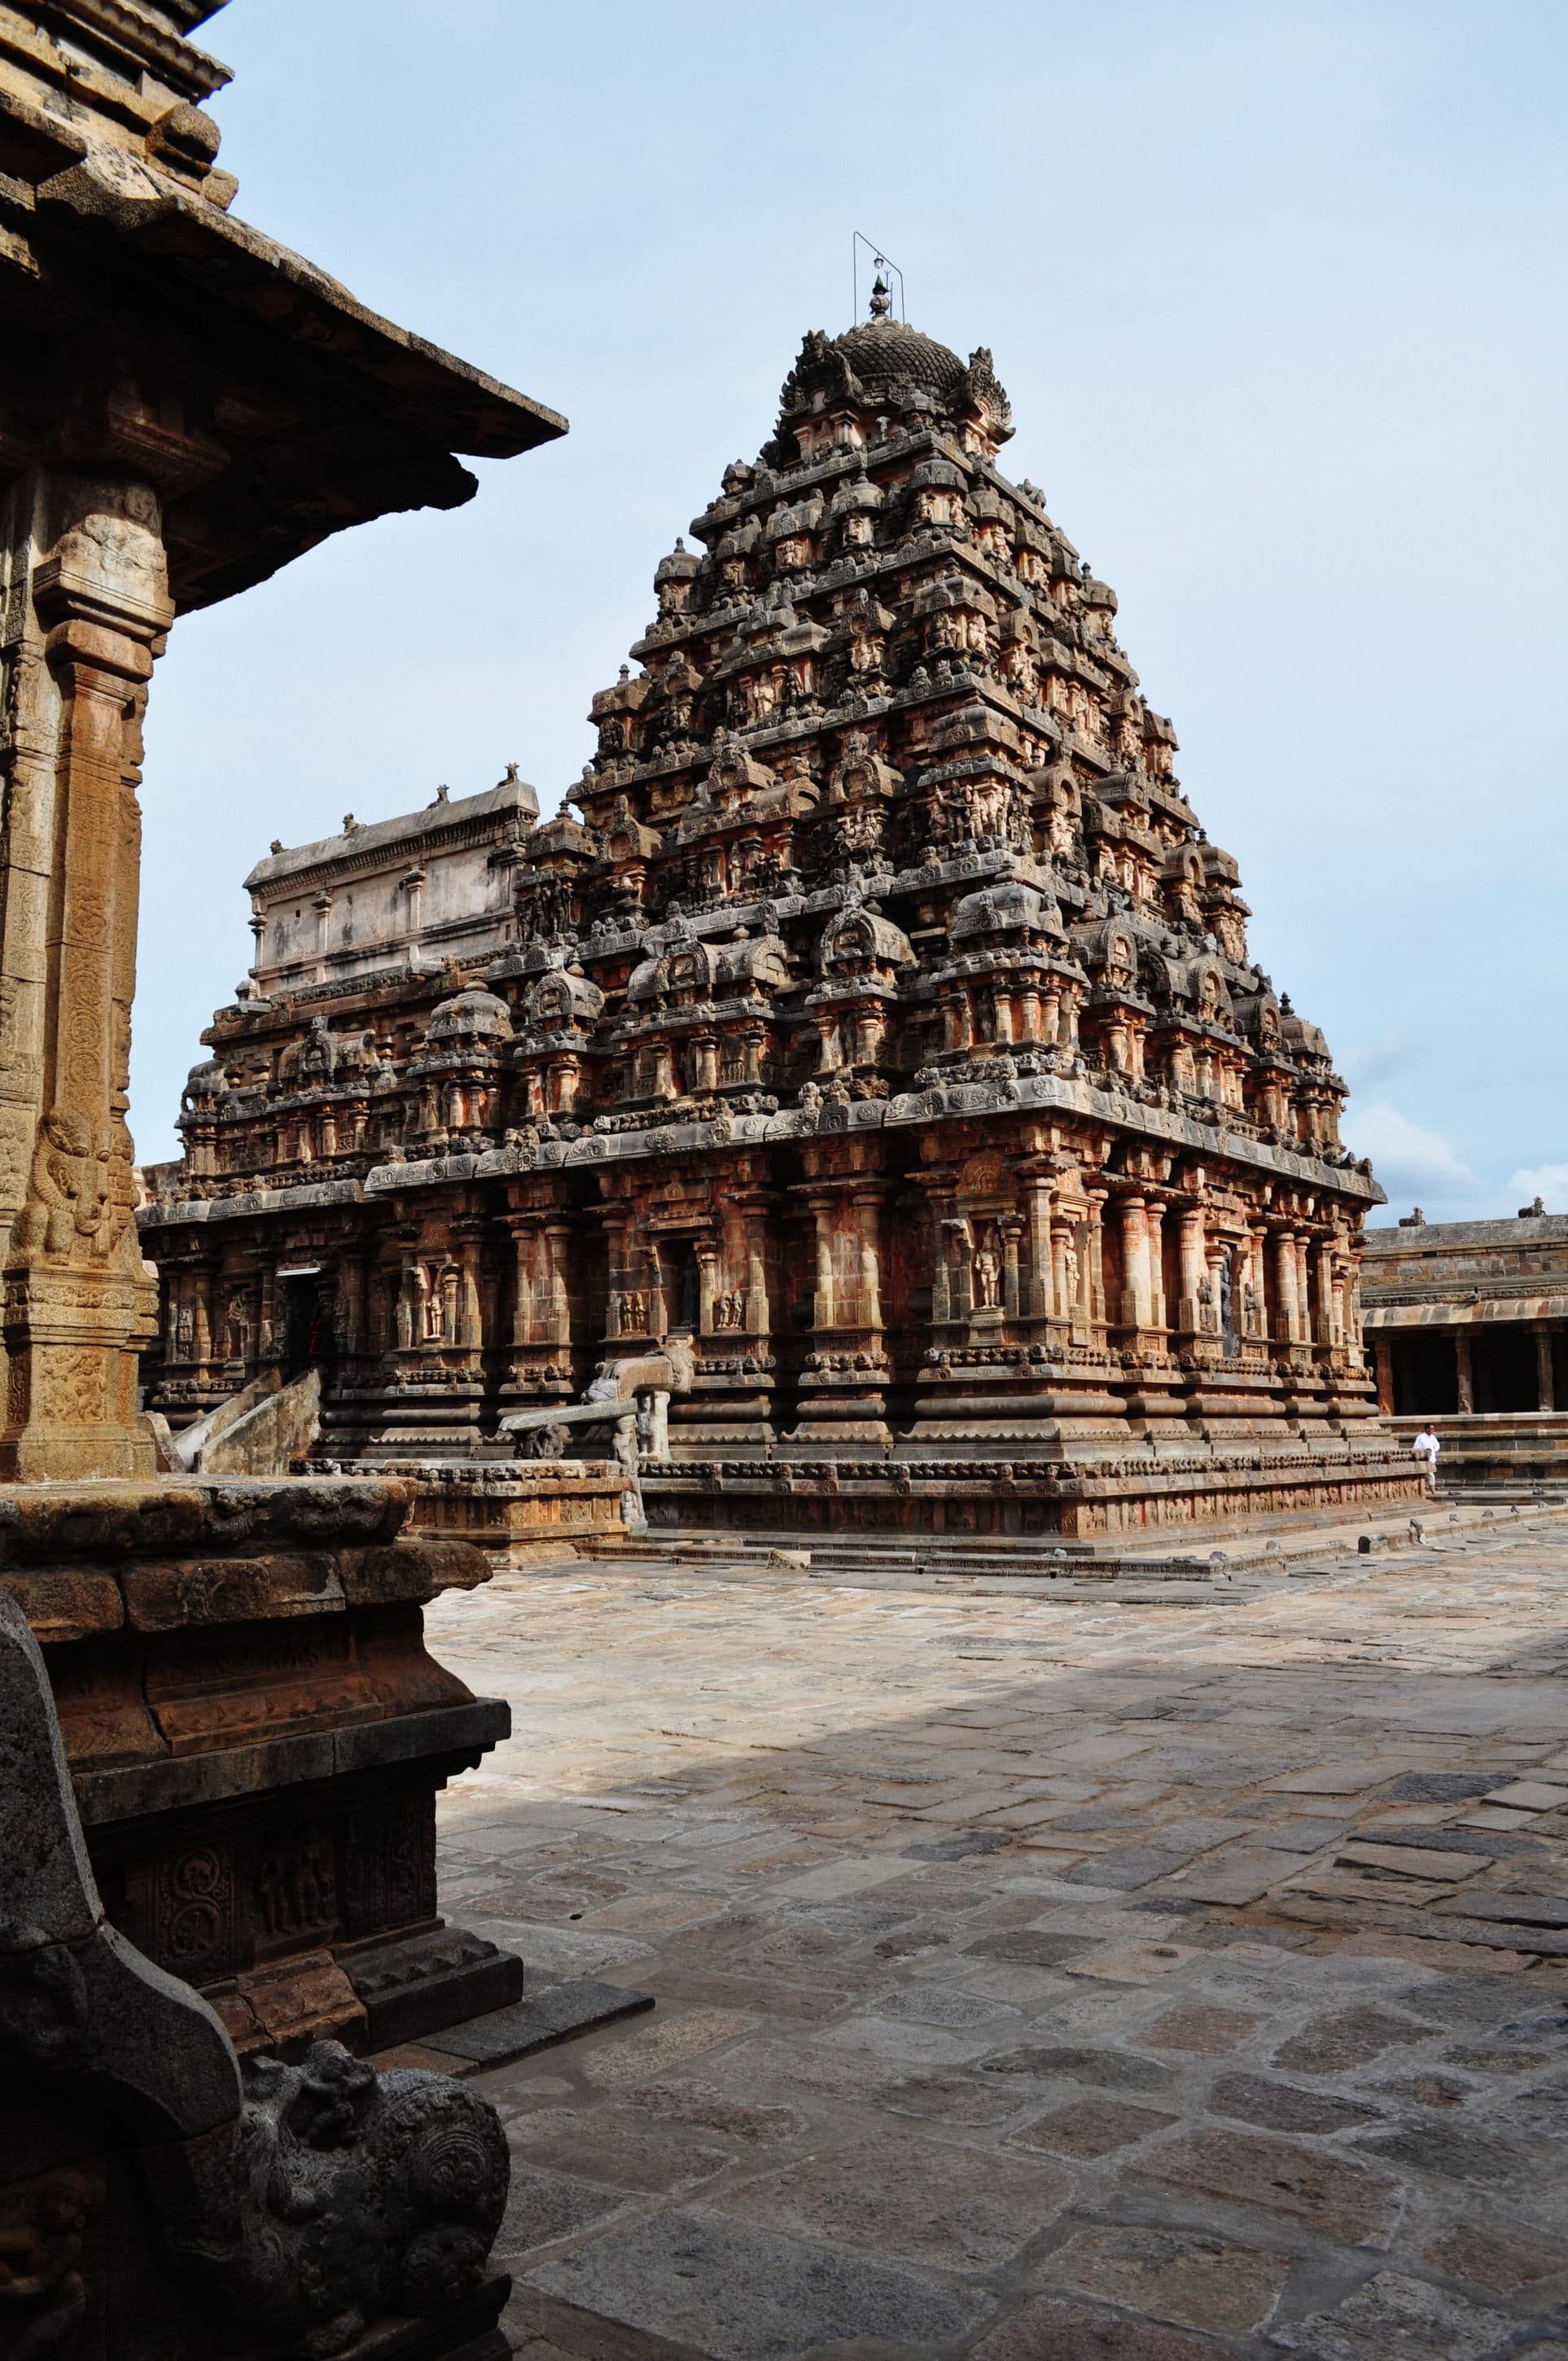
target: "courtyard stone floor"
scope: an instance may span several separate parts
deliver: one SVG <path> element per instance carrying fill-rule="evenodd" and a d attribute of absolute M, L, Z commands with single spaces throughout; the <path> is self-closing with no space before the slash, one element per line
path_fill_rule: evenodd
<path fill-rule="evenodd" d="M 517 1735 L 442 1799 L 444 1909 L 523 1954 L 532 1989 L 589 1977 L 652 1993 L 656 2009 L 476 2079 L 506 2119 L 514 2184 L 497 2259 L 517 2280 L 506 2320 L 521 2353 L 785 2361 L 789 2356 L 979 2356 L 979 2361 L 1405 2361 L 1568 2360 L 1568 1527 L 1558 1521 L 1168 1604 L 920 1584 L 593 1564 L 502 1577 L 430 1611 L 433 1651 L 476 1687 L 510 1699 Z"/>

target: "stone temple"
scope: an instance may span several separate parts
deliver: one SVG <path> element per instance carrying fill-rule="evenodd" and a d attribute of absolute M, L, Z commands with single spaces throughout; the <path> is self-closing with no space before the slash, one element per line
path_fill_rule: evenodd
<path fill-rule="evenodd" d="M 217 1012 L 182 1102 L 183 1161 L 150 1171 L 141 1238 L 162 1272 L 163 1331 L 147 1366 L 148 1399 L 177 1429 L 271 1367 L 322 1369 L 324 1455 L 338 1463 L 506 1459 L 508 1414 L 577 1399 L 603 1366 L 690 1339 L 693 1378 L 643 1444 L 643 1499 L 654 1526 L 1098 1536 L 1409 1498 L 1411 1464 L 1380 1429 L 1360 1336 L 1357 1271 L 1363 1218 L 1383 1193 L 1340 1138 L 1343 1088 L 1323 1038 L 1250 958 L 1237 863 L 1207 839 L 1175 775 L 1176 733 L 1146 703 L 1115 632 L 1116 597 L 1080 557 L 1033 485 L 1000 472 L 1011 408 L 984 348 L 967 360 L 891 316 L 880 285 L 870 318 L 839 335 L 806 335 L 758 460 L 729 467 L 718 496 L 655 569 L 656 615 L 592 710 L 598 754 L 553 819 L 520 779 L 261 860 L 249 874 L 258 961 L 236 1004 Z"/>

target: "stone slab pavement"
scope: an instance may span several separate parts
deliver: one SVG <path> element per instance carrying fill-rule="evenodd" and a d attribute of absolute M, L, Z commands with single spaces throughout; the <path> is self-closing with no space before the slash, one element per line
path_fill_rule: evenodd
<path fill-rule="evenodd" d="M 409 2050 L 475 2077 L 507 2120 L 514 2185 L 497 2258 L 517 2279 L 507 2323 L 528 2361 L 974 2356 L 978 2361 L 1568 2360 L 1568 1537 L 1526 1531 L 1461 1539 L 1212 1606 L 1051 1602 L 953 1587 L 936 1593 L 606 1563 L 505 1576 L 430 1610 L 433 1650 L 477 1688 L 510 1698 L 517 1736 L 442 1798 L 443 1907 L 523 1954 L 533 1990 L 587 1977 L 653 1993 L 655 2010 L 508 2067 Z"/>

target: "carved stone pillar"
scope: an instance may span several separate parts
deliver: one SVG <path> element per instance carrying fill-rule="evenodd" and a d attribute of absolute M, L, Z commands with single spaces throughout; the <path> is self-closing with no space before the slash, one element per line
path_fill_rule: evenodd
<path fill-rule="evenodd" d="M 212 1287 L 213 1276 L 211 1267 L 204 1265 L 197 1268 L 192 1274 L 192 1358 L 199 1367 L 204 1367 L 212 1361 L 213 1355 Z"/>
<path fill-rule="evenodd" d="M 340 1297 L 342 1307 L 342 1342 L 345 1356 L 356 1356 L 364 1352 L 366 1341 L 366 1303 L 367 1272 L 366 1257 L 362 1250 L 345 1255 L 340 1268 Z"/>
<path fill-rule="evenodd" d="M 458 1245 L 459 1265 L 456 1293 L 455 1342 L 460 1348 L 477 1352 L 483 1343 L 478 1278 L 481 1243 L 476 1235 L 462 1237 Z"/>
<path fill-rule="evenodd" d="M 1048 1318 L 1058 1311 L 1058 1290 L 1052 1219 L 1053 1192 L 1049 1180 L 1035 1176 L 1026 1182 L 1025 1202 L 1027 1282 L 1021 1302 L 1030 1319 Z"/>
<path fill-rule="evenodd" d="M 719 1262 L 717 1246 L 711 1240 L 697 1240 L 694 1248 L 698 1275 L 698 1334 L 705 1336 L 712 1333 L 715 1323 L 715 1303 L 719 1291 Z"/>
<path fill-rule="evenodd" d="M 12 1214 L 4 1276 L 4 1340 L 7 1366 L 0 1476 L 22 1479 L 152 1475 L 157 1462 L 150 1433 L 136 1410 L 136 1353 L 155 1315 L 132 1218 L 135 1196 L 126 1099 L 138 895 L 140 719 L 154 661 L 171 620 L 157 495 L 138 481 L 40 473 L 18 480 L 10 503 L 14 580 L 26 587 L 10 655 L 12 725 L 5 780 L 6 829 L 0 851 L 0 1008 L 11 1011 L 0 1103 L 0 1221 Z M 27 573 L 30 553 L 49 553 Z"/>
<path fill-rule="evenodd" d="M 1209 1274 L 1205 1212 L 1201 1204 L 1181 1209 L 1179 1225 L 1179 1292 L 1177 1327 L 1189 1334 L 1212 1328 L 1214 1322 L 1204 1318 L 1205 1307 L 1201 1291 Z"/>
<path fill-rule="evenodd" d="M 1070 1323 L 1079 1318 L 1079 1269 L 1077 1254 L 1073 1244 L 1074 1225 L 1064 1218 L 1058 1218 L 1051 1224 L 1051 1256 L 1053 1308 L 1058 1317 Z"/>
<path fill-rule="evenodd" d="M 568 1346 L 571 1340 L 571 1311 L 567 1272 L 572 1224 L 565 1219 L 554 1219 L 544 1224 L 543 1235 L 547 1267 L 547 1292 L 543 1341 L 555 1346 Z"/>
<path fill-rule="evenodd" d="M 812 1205 L 815 1226 L 816 1278 L 813 1324 L 817 1330 L 830 1329 L 835 1325 L 837 1305 L 833 1245 L 834 1241 L 833 1222 L 834 1207 L 832 1200 L 815 1200 Z"/>
<path fill-rule="evenodd" d="M 1463 1327 L 1456 1330 L 1454 1336 L 1457 1411 L 1462 1413 L 1474 1412 L 1475 1404 L 1472 1338 L 1468 1330 Z"/>
<path fill-rule="evenodd" d="M 1003 1216 L 998 1225 L 1002 1236 L 1003 1252 L 1003 1304 L 1005 1318 L 1010 1322 L 1018 1319 L 1020 1309 L 1020 1256 L 1019 1246 L 1024 1225 L 1019 1215 Z"/>
<path fill-rule="evenodd" d="M 522 1347 L 533 1341 L 533 1304 L 534 1288 L 532 1265 L 537 1247 L 538 1234 L 532 1224 L 523 1221 L 512 1224 L 514 1267 L 511 1341 L 514 1346 Z"/>
<path fill-rule="evenodd" d="M 1311 1342 L 1314 1333 L 1313 1307 L 1311 1290 L 1311 1262 L 1310 1242 L 1304 1235 L 1297 1233 L 1293 1240 L 1296 1262 L 1297 1341 L 1302 1343 Z"/>
<path fill-rule="evenodd" d="M 934 1326 L 943 1324 L 954 1316 L 952 1302 L 952 1251 L 950 1198 L 933 1198 L 930 1203 L 930 1228 L 932 1268 L 932 1322 Z"/>
<path fill-rule="evenodd" d="M 1121 1227 L 1123 1287 L 1121 1293 L 1120 1323 L 1132 1330 L 1146 1330 L 1151 1323 L 1151 1293 L 1148 1263 L 1148 1245 L 1145 1200 L 1137 1195 L 1120 1199 L 1117 1208 Z"/>
<path fill-rule="evenodd" d="M 1374 1339 L 1374 1356 L 1376 1365 L 1377 1408 L 1380 1417 L 1391 1417 L 1395 1412 L 1395 1392 L 1394 1389 L 1391 1338 L 1378 1334 Z"/>
<path fill-rule="evenodd" d="M 766 1336 L 772 1322 L 767 1284 L 767 1227 L 765 1213 L 746 1211 L 744 1230 L 746 1271 L 744 1317 L 745 1330 L 753 1336 Z"/>
<path fill-rule="evenodd" d="M 1298 1337 L 1297 1261 L 1295 1238 L 1288 1230 L 1278 1230 L 1272 1236 L 1275 1268 L 1276 1302 L 1275 1337 L 1277 1342 L 1287 1345 L 1294 1343 Z"/>
<path fill-rule="evenodd" d="M 1243 1250 L 1245 1332 L 1253 1341 L 1265 1341 L 1267 1334 L 1267 1301 L 1265 1261 L 1266 1233 L 1263 1228 L 1253 1228 L 1248 1234 Z M 1247 1302 L 1247 1290 L 1251 1294 L 1250 1307 Z"/>
<path fill-rule="evenodd" d="M 570 1343 L 570 1309 L 565 1267 L 571 1228 L 565 1219 L 535 1207 L 513 1212 L 505 1218 L 512 1238 L 513 1267 L 509 1387 L 523 1389 L 523 1399 L 533 1399 L 542 1386 L 546 1392 L 559 1392 L 565 1381 L 559 1367 L 561 1349 Z M 618 1307 L 616 1250 L 612 1247 L 608 1294 L 609 1334 L 614 1334 Z"/>
<path fill-rule="evenodd" d="M 1060 988 L 1048 981 L 1041 986 L 1038 1004 L 1038 1032 L 1040 1039 L 1048 1046 L 1057 1046 L 1060 1042 L 1062 1025 L 1062 1007 Z"/>
<path fill-rule="evenodd" d="M 1164 1274 L 1164 1228 L 1167 1208 L 1157 1202 L 1150 1204 L 1146 1218 L 1150 1299 L 1151 1325 L 1157 1330 L 1165 1330 L 1168 1326 Z"/>
<path fill-rule="evenodd" d="M 1082 1299 L 1089 1326 L 1103 1326 L 1106 1320 L 1102 1227 L 1105 1193 L 1097 1190 L 1087 1192 L 1087 1216 L 1084 1234 L 1085 1270 L 1080 1283 L 1083 1290 Z"/>
<path fill-rule="evenodd" d="M 804 1365 L 795 1439 L 808 1444 L 883 1444 L 893 1439 L 884 1421 L 888 1367 L 883 1337 L 881 1209 L 886 1184 L 870 1161 L 872 1152 L 864 1143 L 848 1140 L 817 1143 L 807 1154 L 817 1171 L 802 1185 L 815 1224 L 817 1280 L 811 1348 Z"/>
<path fill-rule="evenodd" d="M 946 1272 L 946 1292 L 948 1319 L 968 1321 L 975 1311 L 974 1277 L 972 1258 L 973 1238 L 970 1223 L 962 1214 L 950 1213 L 941 1224 Z"/>
<path fill-rule="evenodd" d="M 627 1331 L 628 1324 L 622 1317 L 622 1297 L 631 1287 L 631 1275 L 627 1266 L 626 1226 L 623 1221 L 607 1214 L 605 1220 L 609 1287 L 606 1315 L 606 1338 L 613 1340 Z"/>
<path fill-rule="evenodd" d="M 1543 1325 L 1537 1328 L 1535 1334 L 1538 1381 L 1538 1410 L 1545 1413 L 1555 1410 L 1552 1334 L 1549 1327 Z"/>
<path fill-rule="evenodd" d="M 1332 1241 L 1324 1240 L 1318 1243 L 1312 1252 L 1316 1268 L 1316 1301 L 1315 1339 L 1321 1345 L 1331 1347 L 1337 1343 L 1336 1296 Z"/>
<path fill-rule="evenodd" d="M 1209 1300 L 1203 1307 L 1205 1329 L 1225 1343 L 1227 1336 L 1225 1315 L 1225 1285 L 1228 1268 L 1234 1269 L 1224 1242 L 1217 1241 L 1210 1244 L 1207 1250 Z M 1230 1333 L 1233 1336 L 1238 1332 L 1243 1308 L 1235 1301 L 1235 1287 L 1233 1277 Z M 1246 1266 L 1245 1251 L 1240 1267 L 1245 1272 Z"/>
<path fill-rule="evenodd" d="M 857 1324 L 863 1328 L 880 1332 L 883 1323 L 881 1286 L 880 1187 L 855 1192 L 854 1201 L 858 1242 L 859 1298 Z"/>

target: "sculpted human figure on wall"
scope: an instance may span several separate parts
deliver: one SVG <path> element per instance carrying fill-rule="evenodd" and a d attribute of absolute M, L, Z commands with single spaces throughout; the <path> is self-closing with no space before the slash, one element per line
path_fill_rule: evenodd
<path fill-rule="evenodd" d="M 995 1233 L 988 1230 L 972 1257 L 976 1306 L 981 1309 L 994 1309 L 1000 1306 L 1002 1264 L 995 1248 Z"/>
<path fill-rule="evenodd" d="M 967 815 L 970 832 L 974 835 L 1005 835 L 1008 828 L 1011 806 L 1010 789 L 1003 780 L 989 780 L 970 788 L 966 794 Z"/>
<path fill-rule="evenodd" d="M 1063 1260 L 1065 1300 L 1064 1310 L 1069 1314 L 1076 1311 L 1080 1301 L 1080 1257 L 1075 1246 L 1069 1242 L 1065 1250 Z"/>

